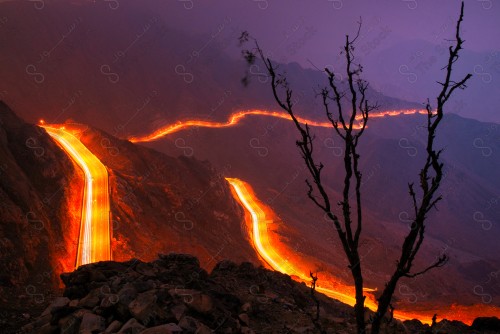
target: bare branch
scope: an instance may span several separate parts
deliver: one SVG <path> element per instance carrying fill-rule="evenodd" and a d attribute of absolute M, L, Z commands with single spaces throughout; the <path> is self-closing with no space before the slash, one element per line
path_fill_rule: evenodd
<path fill-rule="evenodd" d="M 464 3 L 462 2 L 460 14 L 456 28 L 456 45 L 450 47 L 444 82 L 440 83 L 442 87 L 437 99 L 437 108 L 434 113 L 428 99 L 426 104 L 427 116 L 427 131 L 426 160 L 419 174 L 419 183 L 423 198 L 418 203 L 413 183 L 408 185 L 415 216 L 411 228 L 403 243 L 400 257 L 397 263 L 397 267 L 379 299 L 379 305 L 372 324 L 372 328 L 379 328 L 381 319 L 386 312 L 398 281 L 402 277 L 414 277 L 425 273 L 432 269 L 443 266 L 448 259 L 446 255 L 439 257 L 436 262 L 419 272 L 411 274 L 410 270 L 423 242 L 424 238 L 426 215 L 443 198 L 436 195 L 443 177 L 443 165 L 440 161 L 441 150 L 436 150 L 434 146 L 435 142 L 436 130 L 443 116 L 445 105 L 452 93 L 458 88 L 463 89 L 471 74 L 467 74 L 463 79 L 457 82 L 451 79 L 454 63 L 458 60 L 463 41 L 460 36 L 460 27 L 463 17 Z"/>
<path fill-rule="evenodd" d="M 367 94 L 369 85 L 359 77 L 363 70 L 361 65 L 355 63 L 354 44 L 360 36 L 361 23 L 360 19 L 357 32 L 352 40 L 347 34 L 343 48 L 346 64 L 345 68 L 347 88 L 345 92 L 340 89 L 333 71 L 325 68 L 329 84 L 316 95 L 321 96 L 325 113 L 334 130 L 344 142 L 344 179 L 341 199 L 338 203 L 342 212 L 342 222 L 332 210 L 331 200 L 322 179 L 323 163 L 317 163 L 314 154 L 314 137 L 311 133 L 308 125 L 301 125 L 293 111 L 292 92 L 285 77 L 277 73 L 277 66 L 273 65 L 270 59 L 266 57 L 255 40 L 255 50 L 243 54 L 248 63 L 254 62 L 256 54 L 264 64 L 271 79 L 271 86 L 274 98 L 280 107 L 289 114 L 300 135 L 300 139 L 296 142 L 311 177 L 311 181 L 306 180 L 308 198 L 333 222 L 347 258 L 355 286 L 356 302 L 355 306 L 356 322 L 359 334 L 365 332 L 363 281 L 360 257 L 358 251 L 363 223 L 362 198 L 361 194 L 362 174 L 359 167 L 360 155 L 357 149 L 358 142 L 367 127 L 370 112 L 379 106 L 368 103 Z M 440 160 L 441 151 L 434 148 L 435 142 L 436 130 L 442 119 L 445 105 L 456 89 L 464 89 L 472 74 L 468 74 L 460 80 L 452 80 L 453 64 L 458 60 L 463 41 L 460 36 L 460 27 L 463 20 L 464 5 L 462 1 L 460 14 L 456 27 L 455 45 L 449 47 L 449 56 L 445 71 L 445 78 L 441 85 L 441 89 L 437 97 L 437 105 L 434 111 L 428 99 L 426 104 L 427 116 L 427 141 L 425 149 L 426 157 L 419 174 L 419 199 L 413 182 L 408 184 L 408 190 L 412 203 L 414 216 L 411 228 L 404 240 L 396 268 L 378 300 L 378 308 L 372 323 L 372 333 L 378 333 L 382 319 L 389 309 L 392 318 L 393 309 L 391 302 L 393 294 L 400 278 L 417 276 L 444 265 L 448 259 L 446 255 L 442 255 L 431 265 L 418 273 L 411 273 L 411 269 L 424 241 L 427 215 L 442 198 L 437 192 L 443 178 L 443 164 Z M 241 40 L 245 42 L 250 39 L 249 34 L 242 34 Z M 310 272 L 314 287 L 318 278 Z M 351 209 L 351 198 L 354 190 L 355 203 Z M 360 129 L 354 129 L 354 123 L 359 119 Z M 350 114 L 344 110 L 346 103 L 350 105 Z M 356 218 L 351 210 L 355 211 Z"/>
<path fill-rule="evenodd" d="M 447 255 L 444 254 L 438 258 L 435 263 L 434 263 L 423 270 L 419 272 L 412 274 L 407 273 L 407 274 L 403 275 L 406 277 L 413 278 L 417 276 L 422 275 L 434 268 L 438 268 L 443 266 L 447 263 L 449 259 Z"/>

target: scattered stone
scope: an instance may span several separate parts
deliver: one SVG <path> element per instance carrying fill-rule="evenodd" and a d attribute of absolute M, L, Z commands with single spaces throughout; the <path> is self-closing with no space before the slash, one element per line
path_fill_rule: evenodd
<path fill-rule="evenodd" d="M 241 310 L 245 313 L 251 312 L 252 310 L 252 304 L 249 302 L 242 304 Z"/>
<path fill-rule="evenodd" d="M 102 317 L 91 313 L 87 313 L 83 315 L 83 318 L 80 327 L 80 333 L 85 333 L 85 334 L 89 333 L 100 332 L 104 331 L 105 327 L 105 319 Z"/>
<path fill-rule="evenodd" d="M 144 325 L 148 325 L 153 323 L 155 318 L 163 311 L 158 307 L 157 302 L 156 291 L 154 290 L 143 293 L 139 294 L 136 299 L 129 304 L 129 310 L 132 315 L 133 316 Z"/>
<path fill-rule="evenodd" d="M 37 328 L 41 327 L 46 324 L 49 324 L 52 318 L 52 315 L 50 314 L 44 314 L 46 315 L 42 315 L 34 321 L 33 325 Z"/>
<path fill-rule="evenodd" d="M 243 313 L 239 315 L 238 318 L 241 322 L 243 326 L 247 326 L 248 328 L 249 324 L 249 319 L 248 315 L 249 314 Z"/>
<path fill-rule="evenodd" d="M 92 309 L 100 303 L 99 295 L 99 291 L 97 290 L 93 290 L 92 292 L 83 298 L 79 301 L 78 306 L 83 308 Z"/>
<path fill-rule="evenodd" d="M 122 304 L 127 305 L 134 300 L 137 296 L 137 291 L 133 285 L 128 283 L 118 292 L 118 302 Z"/>
<path fill-rule="evenodd" d="M 54 309 L 63 307 L 68 305 L 70 301 L 69 298 L 65 297 L 58 297 L 43 311 L 42 316 L 46 315 L 50 315 Z"/>
<path fill-rule="evenodd" d="M 186 289 L 170 289 L 169 294 L 173 297 L 178 297 L 182 299 L 187 307 L 196 311 L 200 313 L 209 313 L 213 308 L 213 303 L 212 298 L 208 295 L 196 290 Z"/>
<path fill-rule="evenodd" d="M 106 334 L 111 333 L 115 333 L 122 327 L 122 323 L 120 321 L 116 320 L 114 320 L 106 329 L 104 333 Z"/>
<path fill-rule="evenodd" d="M 100 307 L 103 309 L 107 309 L 113 307 L 119 300 L 119 296 L 116 294 L 110 294 L 106 296 L 101 300 L 101 302 Z"/>
<path fill-rule="evenodd" d="M 57 327 L 52 325 L 48 323 L 44 325 L 38 329 L 37 329 L 36 333 L 39 334 L 53 334 L 57 333 Z"/>
<path fill-rule="evenodd" d="M 211 334 L 212 332 L 212 330 L 204 324 L 200 323 L 198 328 L 195 332 L 195 334 Z"/>
<path fill-rule="evenodd" d="M 28 324 L 27 324 L 22 327 L 21 330 L 24 333 L 32 333 L 34 331 L 35 325 L 32 323 Z"/>
<path fill-rule="evenodd" d="M 67 307 L 54 308 L 51 313 L 52 313 L 51 324 L 57 324 L 60 319 L 80 310 L 81 309 L 73 307 L 65 306 Z"/>
<path fill-rule="evenodd" d="M 200 326 L 200 322 L 194 318 L 189 316 L 185 316 L 178 323 L 181 328 L 187 332 L 192 333 L 194 333 Z"/>
<path fill-rule="evenodd" d="M 119 334 L 137 334 L 144 330 L 147 327 L 145 327 L 138 322 L 135 318 L 131 318 L 130 320 L 125 323 L 118 333 Z"/>
<path fill-rule="evenodd" d="M 142 281 L 134 282 L 133 285 L 134 287 L 139 293 L 147 291 L 155 288 L 156 287 L 153 281 L 149 280 L 147 281 Z"/>
<path fill-rule="evenodd" d="M 106 276 L 103 272 L 99 271 L 92 271 L 90 276 L 89 281 L 94 282 L 103 282 L 107 280 Z"/>
<path fill-rule="evenodd" d="M 180 321 L 181 319 L 184 315 L 187 309 L 187 308 L 184 304 L 180 304 L 172 307 L 171 310 L 172 313 L 175 317 L 177 321 Z"/>
<path fill-rule="evenodd" d="M 134 260 L 121 263 L 113 262 L 102 262 L 81 266 L 76 271 L 61 276 L 65 284 L 64 297 L 55 299 L 53 303 L 29 324 L 23 327 L 23 333 L 55 333 L 74 334 L 99 333 L 144 334 L 167 333 L 207 334 L 212 333 L 230 334 L 241 333 L 315 333 L 309 313 L 316 307 L 310 296 L 310 289 L 304 284 L 296 283 L 288 276 L 246 263 L 240 265 L 227 261 L 218 263 L 210 274 L 199 267 L 199 261 L 190 255 L 167 254 L 150 263 Z M 352 308 L 317 293 L 321 306 L 321 323 L 327 333 L 339 333 L 350 334 L 355 332 L 355 327 Z M 498 318 L 477 318 L 473 325 L 477 328 L 475 332 L 463 323 L 443 320 L 435 330 L 452 334 L 482 333 L 487 330 L 491 333 L 499 332 L 497 328 Z M 390 324 L 384 324 L 381 333 L 424 333 L 430 330 L 429 326 L 416 321 L 402 323 L 394 321 Z"/>
<path fill-rule="evenodd" d="M 171 323 L 167 324 L 149 328 L 144 331 L 140 333 L 142 334 L 179 334 L 183 333 L 183 331 L 181 327 L 174 323 Z"/>
<path fill-rule="evenodd" d="M 157 272 L 155 271 L 153 266 L 147 263 L 140 262 L 136 267 L 135 270 L 139 273 L 147 277 L 155 277 L 155 276 Z"/>
<path fill-rule="evenodd" d="M 241 334 L 255 334 L 255 332 L 251 329 L 248 327 L 245 326 L 241 328 Z"/>
<path fill-rule="evenodd" d="M 129 308 L 129 304 L 137 297 L 137 291 L 130 283 L 126 283 L 123 287 L 118 293 L 118 301 L 115 306 L 116 314 L 119 320 L 126 321 L 130 316 Z"/>

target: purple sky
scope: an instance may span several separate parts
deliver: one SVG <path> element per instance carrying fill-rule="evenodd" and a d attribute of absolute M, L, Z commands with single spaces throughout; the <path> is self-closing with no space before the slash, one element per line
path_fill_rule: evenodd
<path fill-rule="evenodd" d="M 443 39 L 452 37 L 461 2 L 457 0 L 314 0 L 307 1 L 293 0 L 225 0 L 214 2 L 194 0 L 178 0 L 175 4 L 169 3 L 166 13 L 178 27 L 194 29 L 200 32 L 216 31 L 218 25 L 226 18 L 231 18 L 231 25 L 247 30 L 259 40 L 264 49 L 273 51 L 273 58 L 284 58 L 289 61 L 296 61 L 306 66 L 308 57 L 316 64 L 328 64 L 341 44 L 346 33 L 353 34 L 356 29 L 356 23 L 361 15 L 364 21 L 363 32 L 366 40 L 374 42 L 373 49 L 385 48 L 404 39 L 422 39 L 438 45 Z M 467 42 L 466 47 L 475 51 L 500 50 L 500 38 L 496 37 L 500 29 L 500 3 L 493 0 L 466 0 L 465 5 L 465 19 L 463 35 Z M 375 43 L 378 36 L 383 37 L 381 43 Z"/>
<path fill-rule="evenodd" d="M 336 73 L 342 73 L 343 58 L 338 55 L 347 33 L 352 36 L 356 33 L 358 20 L 362 16 L 363 23 L 361 35 L 356 45 L 356 60 L 364 65 L 363 77 L 369 81 L 372 87 L 386 95 L 414 102 L 422 102 L 435 97 L 440 88 L 436 82 L 442 78 L 442 69 L 447 59 L 447 53 L 442 44 L 447 40 L 453 39 L 461 1 L 455 0 L 180 0 L 29 0 L 35 10 L 46 7 L 50 8 L 51 2 L 70 2 L 77 6 L 86 3 L 88 7 L 100 10 L 99 15 L 105 15 L 115 28 L 123 24 L 131 26 L 141 22 L 143 16 L 150 18 L 157 15 L 178 30 L 195 32 L 198 37 L 177 40 L 162 46 L 187 60 L 194 54 L 202 54 L 206 47 L 218 48 L 241 60 L 241 49 L 237 45 L 237 38 L 245 29 L 257 39 L 268 57 L 279 63 L 297 62 L 304 67 L 330 68 Z M 468 73 L 474 74 L 466 91 L 457 93 L 452 99 L 451 111 L 466 117 L 500 123 L 500 39 L 500 0 L 466 0 L 462 36 L 465 40 L 464 49 L 454 71 L 455 79 Z M 175 35 L 177 30 L 168 30 Z M 0 12 L 0 20 L 5 19 Z M 45 11 L 39 10 L 41 16 Z"/>
<path fill-rule="evenodd" d="M 235 46 L 237 36 L 242 30 L 247 30 L 256 38 L 267 55 L 272 59 L 281 63 L 297 62 L 304 67 L 332 68 L 337 71 L 343 60 L 338 56 L 346 34 L 354 35 L 357 30 L 357 23 L 361 15 L 363 22 L 361 36 L 357 43 L 356 59 L 365 65 L 364 78 L 369 80 L 373 87 L 387 95 L 412 101 L 421 102 L 435 95 L 439 88 L 436 82 L 442 74 L 440 69 L 447 61 L 446 40 L 454 39 L 456 23 L 460 10 L 461 1 L 455 0 L 248 0 L 222 0 L 217 1 L 179 0 L 158 4 L 161 13 L 174 25 L 182 29 L 216 36 L 217 40 L 228 40 Z M 466 0 L 462 36 L 465 42 L 461 60 L 456 66 L 455 75 L 474 74 L 467 91 L 456 95 L 453 99 L 453 112 L 480 120 L 500 122 L 500 116 L 497 109 L 500 104 L 500 48 L 500 2 L 496 0 Z M 234 46 L 225 48 L 227 52 L 241 58 L 240 49 Z"/>

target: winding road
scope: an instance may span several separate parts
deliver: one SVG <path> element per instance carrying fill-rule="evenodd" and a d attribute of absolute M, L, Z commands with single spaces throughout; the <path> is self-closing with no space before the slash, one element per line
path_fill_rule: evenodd
<path fill-rule="evenodd" d="M 78 249 L 76 267 L 90 263 L 112 259 L 110 241 L 110 212 L 107 168 L 85 146 L 80 140 L 62 126 L 50 125 L 41 125 L 83 171 L 85 176 L 85 182 Z M 249 184 L 236 178 L 226 178 L 232 189 L 234 198 L 243 206 L 247 213 L 247 225 L 251 226 L 250 237 L 253 243 L 253 247 L 264 262 L 273 269 L 289 275 L 298 281 L 310 284 L 310 277 L 294 263 L 283 257 L 276 245 L 271 240 L 268 229 L 268 224 L 272 222 L 272 217 L 266 216 L 266 210 L 272 214 L 272 210 L 259 201 Z M 128 138 L 133 142 L 147 142 L 157 140 L 169 134 L 191 127 L 204 127 L 217 128 L 233 126 L 249 115 L 256 115 L 276 117 L 290 120 L 290 116 L 282 112 L 271 112 L 259 110 L 239 112 L 231 115 L 227 122 L 217 122 L 190 120 L 163 127 L 148 135 Z M 401 320 L 418 319 L 425 323 L 431 323 L 434 312 L 439 312 L 440 316 L 459 320 L 471 324 L 474 314 L 482 315 L 493 314 L 498 310 L 494 307 L 488 308 L 484 305 L 479 309 L 473 306 L 459 306 L 446 310 L 430 310 L 410 312 L 394 311 L 394 317 Z M 349 289 L 331 289 L 318 286 L 317 291 L 351 306 L 355 304 L 355 299 Z M 401 110 L 372 114 L 371 117 L 378 117 L 404 115 L 422 113 L 422 110 Z M 372 310 L 376 310 L 377 305 L 373 295 L 369 294 L 364 305 Z M 331 127 L 331 123 L 322 123 L 299 118 L 300 122 L 306 123 L 312 126 Z"/>
<path fill-rule="evenodd" d="M 270 240 L 267 225 L 273 221 L 267 217 L 263 209 L 263 205 L 256 197 L 250 185 L 240 179 L 234 178 L 226 178 L 234 191 L 237 199 L 249 214 L 252 231 L 251 239 L 258 254 L 272 269 L 289 275 L 297 281 L 309 284 L 312 279 L 306 274 L 280 255 L 275 246 Z M 315 290 L 351 306 L 355 305 L 355 298 L 351 294 L 336 290 L 317 286 Z M 400 320 L 410 320 L 418 317 L 421 322 L 430 324 L 432 321 L 432 315 L 428 317 L 424 317 L 420 314 L 412 314 L 407 312 L 395 311 L 394 317 Z M 365 301 L 365 306 L 374 311 L 378 308 L 374 298 L 367 298 Z"/>
<path fill-rule="evenodd" d="M 226 122 L 221 122 L 202 120 L 192 120 L 180 121 L 173 124 L 161 127 L 149 134 L 141 136 L 133 136 L 128 138 L 128 140 L 134 143 L 141 142 L 151 142 L 173 133 L 192 127 L 221 128 L 230 127 L 235 125 L 248 116 L 265 116 L 285 119 L 291 121 L 292 119 L 288 113 L 281 111 L 250 110 L 232 113 Z M 427 110 L 409 109 L 404 109 L 400 110 L 393 110 L 381 112 L 374 112 L 370 113 L 370 118 L 376 118 L 390 116 L 421 114 L 427 113 Z M 297 116 L 297 120 L 301 123 L 316 127 L 332 127 L 331 122 L 320 122 Z M 354 128 L 359 128 L 358 124 L 354 124 Z M 356 119 L 360 119 L 360 117 L 356 117 Z"/>
<path fill-rule="evenodd" d="M 63 127 L 59 127 L 48 125 L 41 125 L 46 131 L 63 149 L 82 170 L 84 172 L 85 180 L 82 208 L 79 240 L 76 263 L 77 268 L 82 265 L 95 262 L 111 260 L 110 231 L 110 227 L 109 218 L 110 210 L 108 186 L 108 173 L 106 168 L 95 155 L 93 155 L 81 141 Z"/>

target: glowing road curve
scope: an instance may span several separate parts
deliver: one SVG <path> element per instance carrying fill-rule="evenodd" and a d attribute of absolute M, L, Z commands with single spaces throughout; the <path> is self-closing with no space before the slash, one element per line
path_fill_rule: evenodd
<path fill-rule="evenodd" d="M 63 127 L 51 125 L 42 125 L 50 136 L 55 140 L 82 170 L 85 176 L 85 182 L 76 267 L 86 264 L 100 261 L 111 260 L 110 231 L 110 212 L 108 182 L 108 174 L 105 166 L 71 132 Z M 298 257 L 291 256 L 289 261 L 285 250 L 286 246 L 281 246 L 273 240 L 269 228 L 274 215 L 271 209 L 259 201 L 248 184 L 236 178 L 226 178 L 230 185 L 235 199 L 244 207 L 249 235 L 253 246 L 263 262 L 273 269 L 289 275 L 296 280 L 306 283 L 310 283 L 310 277 L 305 269 L 309 264 Z M 290 120 L 290 116 L 282 112 L 272 112 L 260 110 L 234 112 L 226 122 L 216 122 L 196 120 L 188 120 L 163 127 L 150 134 L 139 137 L 129 137 L 131 142 L 148 142 L 157 140 L 169 134 L 192 127 L 224 128 L 236 125 L 244 118 L 251 115 L 275 117 Z M 394 317 L 401 320 L 418 319 L 424 323 L 431 323 L 432 315 L 437 312 L 441 316 L 471 324 L 473 319 L 478 316 L 495 315 L 498 311 L 497 307 L 484 305 L 479 306 L 475 305 L 468 306 L 452 305 L 452 308 L 436 310 L 394 311 Z M 331 287 L 317 286 L 317 291 L 351 306 L 355 304 L 354 292 L 353 287 L 337 285 Z M 372 114 L 372 117 L 379 117 L 418 114 L 424 113 L 420 110 L 395 110 Z M 365 306 L 372 310 L 376 310 L 377 304 L 373 294 L 367 293 L 365 302 Z M 325 123 L 299 118 L 299 122 L 320 127 L 331 127 L 331 123 Z"/>
<path fill-rule="evenodd" d="M 48 125 L 42 125 L 50 136 L 58 143 L 71 158 L 84 172 L 85 180 L 82 208 L 79 241 L 76 263 L 76 267 L 86 264 L 101 261 L 111 260 L 110 230 L 109 225 L 109 214 L 110 210 L 108 184 L 108 175 L 106 167 L 102 164 L 98 158 L 89 151 L 81 141 L 63 127 L 56 127 Z"/>
<path fill-rule="evenodd" d="M 311 280 L 304 272 L 282 257 L 270 241 L 267 225 L 273 221 L 268 219 L 261 203 L 258 202 L 250 186 L 246 183 L 236 178 L 225 178 L 229 183 L 236 194 L 235 198 L 239 200 L 250 216 L 252 231 L 251 239 L 258 254 L 271 268 L 275 270 L 291 276 L 297 280 L 308 284 Z M 344 292 L 318 286 L 316 290 L 330 297 L 352 306 L 355 304 L 355 299 L 349 291 Z M 395 311 L 394 317 L 401 320 L 410 320 L 416 318 L 425 323 L 431 323 L 431 318 L 423 316 L 420 314 L 414 314 L 407 312 Z M 377 304 L 372 295 L 368 295 L 364 305 L 375 312 L 377 308 Z"/>

